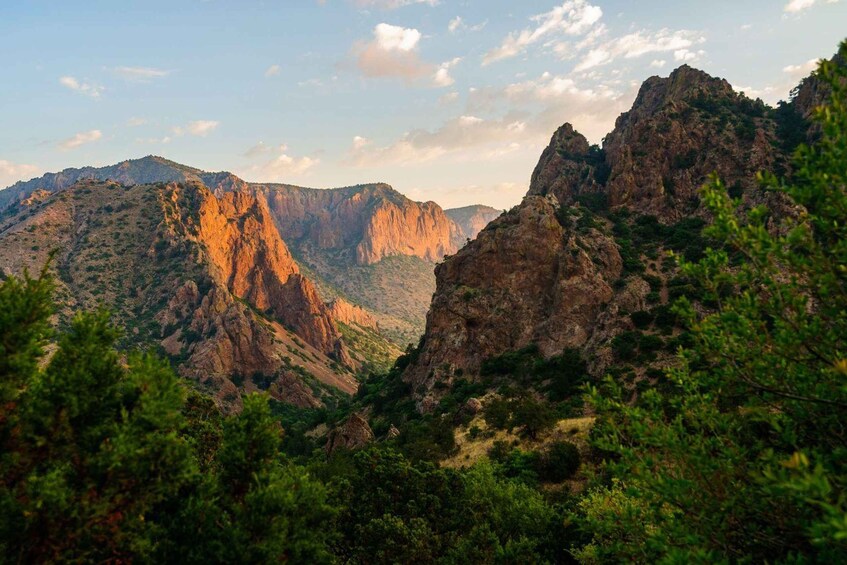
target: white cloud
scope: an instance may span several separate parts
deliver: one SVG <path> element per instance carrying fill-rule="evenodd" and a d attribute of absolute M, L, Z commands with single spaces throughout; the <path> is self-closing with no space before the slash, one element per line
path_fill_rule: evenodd
<path fill-rule="evenodd" d="M 432 6 L 436 6 L 440 4 L 440 0 L 356 0 L 356 4 L 360 7 L 365 8 L 373 7 L 378 9 L 391 10 L 406 6 L 417 4 L 422 4 Z"/>
<path fill-rule="evenodd" d="M 374 33 L 375 41 L 379 48 L 387 51 L 391 51 L 395 50 L 403 52 L 411 51 L 416 48 L 421 38 L 421 34 L 417 29 L 409 28 L 404 28 L 384 23 L 380 23 L 375 28 Z"/>
<path fill-rule="evenodd" d="M 39 168 L 33 165 L 16 163 L 4 159 L 0 159 L 0 188 L 9 186 L 18 181 L 32 179 L 40 172 Z"/>
<path fill-rule="evenodd" d="M 60 149 L 65 150 L 73 149 L 86 144 L 94 142 L 102 138 L 102 132 L 99 130 L 89 130 L 91 131 L 77 133 L 73 137 L 66 139 L 59 143 Z"/>
<path fill-rule="evenodd" d="M 355 136 L 353 139 L 353 150 L 360 150 L 371 144 L 372 142 L 366 138 L 361 136 Z"/>
<path fill-rule="evenodd" d="M 417 48 L 422 36 L 417 29 L 395 26 L 385 23 L 380 23 L 374 29 L 371 42 L 355 44 L 353 51 L 356 57 L 356 65 L 361 73 L 369 78 L 390 77 L 402 78 L 408 81 L 413 81 L 434 73 L 434 66 L 421 60 L 417 52 Z"/>
<path fill-rule="evenodd" d="M 675 61 L 682 62 L 686 63 L 695 61 L 701 56 L 705 54 L 705 52 L 701 50 L 696 52 L 684 48 L 674 51 L 674 57 Z"/>
<path fill-rule="evenodd" d="M 272 159 L 249 167 L 245 175 L 260 182 L 284 182 L 293 177 L 305 175 L 320 163 L 319 159 L 306 156 L 302 157 L 293 157 L 288 154 L 288 147 L 284 144 L 273 148 L 267 147 L 264 143 L 260 142 L 244 154 L 250 157 L 256 157 L 270 153 L 277 153 Z"/>
<path fill-rule="evenodd" d="M 806 10 L 814 6 L 818 2 L 815 0 L 791 0 L 784 6 L 784 11 L 787 13 L 798 13 Z M 840 0 L 826 0 L 826 3 L 832 4 L 837 2 Z"/>
<path fill-rule="evenodd" d="M 264 174 L 264 178 L 272 181 L 281 180 L 288 176 L 299 176 L 304 174 L 318 164 L 320 160 L 307 157 L 295 158 L 285 154 L 281 154 L 271 161 L 262 166 L 260 169 Z"/>
<path fill-rule="evenodd" d="M 73 76 L 64 76 L 59 79 L 59 83 L 64 87 L 95 99 L 99 98 L 104 89 L 102 86 L 81 82 Z"/>
<path fill-rule="evenodd" d="M 114 73 L 115 73 L 126 80 L 132 82 L 148 82 L 151 80 L 159 78 L 163 78 L 171 74 L 171 71 L 147 67 L 136 67 L 120 66 L 113 69 Z"/>
<path fill-rule="evenodd" d="M 482 23 L 470 26 L 466 24 L 462 17 L 457 16 L 448 22 L 448 31 L 455 34 L 462 30 L 466 30 L 470 32 L 478 32 L 485 28 L 488 22 L 486 21 L 482 22 Z"/>
<path fill-rule="evenodd" d="M 489 64 L 504 59 L 514 57 L 524 52 L 529 46 L 558 35 L 580 36 L 589 33 L 602 16 L 603 12 L 599 7 L 590 4 L 585 0 L 569 0 L 549 12 L 532 17 L 535 27 L 525 29 L 520 32 L 512 32 L 505 38 L 500 46 L 486 53 L 483 59 L 483 64 Z"/>
<path fill-rule="evenodd" d="M 795 78 L 801 78 L 808 75 L 817 68 L 818 63 L 818 59 L 812 59 L 798 65 L 789 65 L 783 68 L 783 72 Z"/>
<path fill-rule="evenodd" d="M 641 30 L 609 40 L 591 49 L 576 66 L 574 70 L 578 72 L 586 71 L 595 67 L 608 64 L 621 57 L 629 59 L 638 57 L 650 53 L 673 52 L 675 59 L 689 61 L 704 53 L 692 51 L 688 48 L 705 42 L 705 38 L 698 32 L 687 30 L 672 30 L 665 28 L 655 32 Z"/>
<path fill-rule="evenodd" d="M 464 115 L 450 120 L 436 130 L 416 130 L 406 133 L 397 141 L 385 146 L 377 146 L 363 136 L 354 138 L 349 160 L 352 165 L 358 167 L 382 166 L 388 164 L 408 165 L 422 163 L 446 156 L 450 156 L 462 160 L 484 160 L 491 157 L 491 151 L 502 151 L 504 147 L 514 147 L 526 128 L 526 124 L 519 120 L 504 119 L 500 120 L 487 120 L 471 115 Z M 474 149 L 486 146 L 484 151 Z"/>
<path fill-rule="evenodd" d="M 666 61 L 664 60 L 654 60 L 650 62 L 650 67 L 655 68 L 662 68 L 666 65 Z"/>
<path fill-rule="evenodd" d="M 454 78 L 450 75 L 450 69 L 454 67 L 460 63 L 462 59 L 460 58 L 455 58 L 452 60 L 441 64 L 433 77 L 433 84 L 438 87 L 447 87 L 453 85 L 455 82 Z"/>
<path fill-rule="evenodd" d="M 200 137 L 204 137 L 216 129 L 220 124 L 220 122 L 212 120 L 198 120 L 187 123 L 185 126 L 177 126 L 172 128 L 173 135 L 181 136 L 187 134 Z"/>
<path fill-rule="evenodd" d="M 264 78 L 268 78 L 279 75 L 281 71 L 280 65 L 274 64 L 269 66 L 264 73 Z"/>
<path fill-rule="evenodd" d="M 127 120 L 126 126 L 131 127 L 136 127 L 144 125 L 147 123 L 147 120 L 142 118 L 134 117 L 132 117 Z"/>

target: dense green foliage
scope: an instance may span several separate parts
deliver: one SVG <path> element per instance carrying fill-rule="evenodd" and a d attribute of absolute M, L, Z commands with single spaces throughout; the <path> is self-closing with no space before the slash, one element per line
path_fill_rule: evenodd
<path fill-rule="evenodd" d="M 363 451 L 353 457 L 352 468 L 339 478 L 339 504 L 343 509 L 338 521 L 342 536 L 336 554 L 352 563 L 500 563 L 561 561 L 564 549 L 564 521 L 556 507 L 545 500 L 539 492 L 527 485 L 504 478 L 501 470 L 491 465 L 481 464 L 465 472 L 439 468 L 431 463 L 412 463 L 395 451 L 377 448 Z"/>
<path fill-rule="evenodd" d="M 121 334 L 103 311 L 77 315 L 69 329 L 54 336 L 50 323 L 53 283 L 46 271 L 38 278 L 9 278 L 0 284 L 0 336 L 3 403 L 0 407 L 0 548 L 6 562 L 102 562 L 263 563 L 286 561 L 294 563 L 492 562 L 496 563 L 566 561 L 565 508 L 546 499 L 525 476 L 515 477 L 508 464 L 480 465 L 465 471 L 442 469 L 431 462 L 445 455 L 441 442 L 454 441 L 450 421 L 420 418 L 407 421 L 402 436 L 392 446 L 376 446 L 356 454 L 341 452 L 328 460 L 313 453 L 314 446 L 301 433 L 294 444 L 285 445 L 280 420 L 305 426 L 336 415 L 306 412 L 297 419 L 284 411 L 275 413 L 265 395 L 246 396 L 239 415 L 224 417 L 209 397 L 185 388 L 166 363 L 148 355 L 122 354 L 115 348 Z M 537 473 L 560 481 L 559 461 L 571 475 L 579 464 L 578 453 L 564 445 L 537 459 Z M 299 466 L 283 452 L 296 451 L 311 467 Z M 57 344 L 52 356 L 44 350 L 52 340 Z M 379 394 L 385 383 L 365 394 Z M 459 396 L 474 393 L 459 386 Z"/>
<path fill-rule="evenodd" d="M 186 391 L 167 364 L 150 356 L 132 353 L 124 358 L 114 347 L 121 335 L 103 311 L 78 315 L 68 330 L 58 336 L 54 354 L 44 355 L 50 332 L 52 280 L 45 272 L 38 278 L 9 278 L 0 285 L 0 337 L 3 402 L 0 409 L 0 551 L 11 562 L 164 560 L 186 562 L 215 561 L 267 562 L 283 559 L 318 562 L 329 560 L 323 523 L 332 516 L 322 486 L 280 460 L 281 430 L 262 397 L 246 397 L 241 415 L 223 420 L 215 409 L 194 393 L 186 403 Z"/>
<path fill-rule="evenodd" d="M 646 391 L 633 407 L 612 380 L 592 392 L 592 400 L 602 417 L 595 434 L 597 447 L 610 456 L 606 469 L 614 481 L 596 489 L 581 502 L 582 517 L 594 540 L 577 553 L 585 561 L 700 562 L 844 562 L 847 558 L 847 436 L 847 226 L 847 73 L 833 63 L 823 63 L 817 76 L 833 88 L 829 104 L 814 114 L 823 134 L 815 148 L 800 147 L 790 184 L 762 174 L 760 183 L 803 207 L 796 217 L 786 218 L 780 230 L 769 229 L 767 209 L 738 212 L 718 178 L 703 189 L 702 199 L 715 218 L 707 233 L 724 245 L 708 251 L 700 262 L 683 264 L 684 275 L 699 282 L 716 310 L 703 316 L 683 297 L 677 310 L 692 328 L 693 346 L 683 354 L 682 365 L 670 373 L 673 389 Z M 733 263 L 727 248 L 745 258 Z"/>

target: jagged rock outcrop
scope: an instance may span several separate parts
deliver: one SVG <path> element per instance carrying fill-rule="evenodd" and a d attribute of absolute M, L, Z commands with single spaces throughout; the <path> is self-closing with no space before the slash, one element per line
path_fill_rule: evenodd
<path fill-rule="evenodd" d="M 280 237 L 264 201 L 247 192 L 226 193 L 219 199 L 201 185 L 185 188 L 171 184 L 165 193 L 178 220 L 195 231 L 192 237 L 202 245 L 220 280 L 236 297 L 241 298 L 258 310 L 272 315 L 312 346 L 346 364 L 352 363 L 327 308 L 321 301 L 313 284 L 299 273 L 299 269 L 285 244 Z M 186 199 L 190 206 L 185 210 L 180 203 Z"/>
<path fill-rule="evenodd" d="M 678 221 L 706 215 L 699 203 L 698 190 L 714 171 L 724 180 L 732 195 L 747 205 L 767 202 L 777 217 L 790 212 L 779 194 L 761 192 L 755 181 L 755 172 L 786 166 L 786 155 L 796 137 L 806 138 L 802 119 L 816 96 L 813 81 L 806 81 L 795 101 L 777 111 L 735 92 L 727 82 L 683 65 L 667 78 L 652 77 L 643 84 L 631 110 L 620 116 L 602 148 L 592 145 L 568 123 L 557 130 L 534 171 L 528 195 L 521 204 L 485 228 L 474 241 L 436 269 L 437 288 L 429 311 L 423 344 L 404 373 L 422 412 L 432 410 L 455 378 L 475 378 L 485 360 L 535 344 L 543 357 L 551 357 L 571 348 L 579 350 L 592 376 L 601 376 L 615 360 L 611 343 L 616 336 L 630 331 L 630 339 L 639 339 L 630 313 L 641 312 L 648 320 L 669 305 L 668 288 L 675 271 L 672 263 L 664 264 L 662 242 L 652 242 L 649 256 L 633 246 L 632 230 L 640 217 L 639 229 L 657 221 L 673 231 Z M 643 377 L 644 366 L 630 368 Z M 653 335 L 653 343 L 664 343 L 663 338 Z M 611 215 L 626 207 L 628 214 Z"/>
<path fill-rule="evenodd" d="M 378 321 L 372 315 L 358 305 L 354 305 L 341 298 L 337 298 L 326 305 L 332 318 L 337 321 L 349 325 L 357 325 L 361 327 L 375 331 L 379 331 Z"/>
<path fill-rule="evenodd" d="M 566 123 L 555 132 L 550 143 L 543 153 L 532 175 L 528 195 L 554 195 L 560 203 L 571 204 L 583 195 L 600 192 L 602 188 L 602 170 L 605 165 L 605 156 L 599 148 L 592 149 L 587 139 L 582 135 L 575 131 L 572 125 Z"/>
<path fill-rule="evenodd" d="M 522 204 L 493 222 L 472 242 L 436 268 L 437 289 L 428 317 L 424 344 L 417 361 L 403 376 L 414 390 L 430 390 L 436 382 L 450 382 L 456 374 L 474 374 L 486 358 L 535 343 L 548 356 L 567 348 L 583 346 L 589 338 L 603 305 L 614 298 L 612 284 L 621 274 L 621 259 L 613 239 L 592 228 L 584 235 L 563 226 L 557 215 L 558 204 L 554 197 L 528 196 Z"/>
<path fill-rule="evenodd" d="M 568 124 L 557 131 L 533 175 L 529 194 L 553 194 L 564 204 L 571 204 L 586 194 L 601 194 L 611 207 L 626 206 L 643 214 L 652 214 L 669 223 L 699 211 L 698 189 L 716 171 L 728 186 L 733 186 L 739 192 L 751 192 L 755 187 L 755 172 L 770 169 L 781 156 L 777 150 L 776 125 L 762 101 L 753 101 L 734 91 L 728 82 L 683 64 L 666 78 L 653 77 L 644 82 L 631 109 L 617 119 L 614 130 L 605 138 L 602 150 L 590 147 L 587 141 Z"/>
<path fill-rule="evenodd" d="M 370 443 L 374 440 L 374 434 L 366 419 L 359 414 L 353 413 L 343 425 L 332 430 L 328 435 L 327 442 L 324 449 L 329 456 L 340 449 L 352 450 L 360 448 Z"/>

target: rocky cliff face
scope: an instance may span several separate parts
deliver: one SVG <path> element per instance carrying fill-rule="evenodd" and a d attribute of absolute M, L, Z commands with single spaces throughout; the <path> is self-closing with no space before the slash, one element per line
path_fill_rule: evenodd
<path fill-rule="evenodd" d="M 411 201 L 384 184 L 377 184 L 330 190 L 307 189 L 283 185 L 252 185 L 252 189 L 266 198 L 285 240 L 301 246 L 307 245 L 322 251 L 345 251 L 356 264 L 363 265 L 373 264 L 388 256 L 397 255 L 415 256 L 433 262 L 439 260 L 444 254 L 456 251 L 451 236 L 455 228 L 439 206 L 433 202 L 419 203 Z"/>
<path fill-rule="evenodd" d="M 332 318 L 337 321 L 349 325 L 357 325 L 363 328 L 375 331 L 379 331 L 378 322 L 373 316 L 360 306 L 354 305 L 341 298 L 337 298 L 326 305 Z"/>
<path fill-rule="evenodd" d="M 615 296 L 612 285 L 621 275 L 621 258 L 613 239 L 593 228 L 581 234 L 561 222 L 557 215 L 559 205 L 553 196 L 528 196 L 522 204 L 491 223 L 476 239 L 436 269 L 437 289 L 428 315 L 425 341 L 418 360 L 404 376 L 414 390 L 432 390 L 436 383 L 450 383 L 454 376 L 477 373 L 483 361 L 498 354 L 536 344 L 544 355 L 554 355 L 566 348 L 583 346 L 589 340 L 604 308 Z"/>
<path fill-rule="evenodd" d="M 664 255 L 670 249 L 696 255 L 701 246 L 697 216 L 704 217 L 697 191 L 711 173 L 718 172 L 733 195 L 748 204 L 766 202 L 780 211 L 780 196 L 764 194 L 755 184 L 756 171 L 785 167 L 787 150 L 791 147 L 802 101 L 813 98 L 812 85 L 805 85 L 810 92 L 778 111 L 734 92 L 727 82 L 684 65 L 665 79 L 654 77 L 645 81 L 631 110 L 620 116 L 602 148 L 592 145 L 568 123 L 557 130 L 533 173 L 528 196 L 517 206 L 483 230 L 476 240 L 436 268 L 437 287 L 428 316 L 424 343 L 403 375 L 415 393 L 420 411 L 431 410 L 456 377 L 474 378 L 484 361 L 534 344 L 545 358 L 560 354 L 567 349 L 578 349 L 592 375 L 601 377 L 614 361 L 625 368 L 632 357 L 643 360 L 627 369 L 637 379 L 668 362 L 677 331 L 666 317 L 672 293 L 687 292 L 686 282 L 678 278 L 673 262 Z"/>
<path fill-rule="evenodd" d="M 128 330 L 126 345 L 145 347 L 157 343 L 174 358 L 183 374 L 201 381 L 226 407 L 237 407 L 241 392 L 266 388 L 276 398 L 302 406 L 318 406 L 324 394 L 355 392 L 355 380 L 344 364 L 353 364 L 326 306 L 319 299 L 313 285 L 301 274 L 281 239 L 263 202 L 246 193 L 230 193 L 219 199 L 200 184 L 136 185 L 128 188 L 112 182 L 84 181 L 60 192 L 8 209 L 0 219 L 0 265 L 6 273 L 20 273 L 24 268 L 39 269 L 52 249 L 59 248 L 54 263 L 59 284 L 60 318 L 66 318 L 79 309 L 105 304 Z"/>
<path fill-rule="evenodd" d="M 350 364 L 349 356 L 327 308 L 320 300 L 314 285 L 299 273 L 299 269 L 285 244 L 280 237 L 264 201 L 246 192 L 228 192 L 219 199 L 209 193 L 205 194 L 199 209 L 197 236 L 229 289 L 235 296 L 246 300 L 251 306 L 280 320 L 312 346 L 346 364 Z M 179 199 L 175 192 L 172 198 Z"/>

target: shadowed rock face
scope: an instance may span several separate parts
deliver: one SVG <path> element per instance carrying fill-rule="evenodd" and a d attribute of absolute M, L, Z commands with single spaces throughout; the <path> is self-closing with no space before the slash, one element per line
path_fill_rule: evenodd
<path fill-rule="evenodd" d="M 635 329 L 629 314 L 669 303 L 665 292 L 648 300 L 652 284 L 665 288 L 675 269 L 659 269 L 661 256 L 635 258 L 651 265 L 645 275 L 622 272 L 621 243 L 613 238 L 610 221 L 599 220 L 579 226 L 575 219 L 586 216 L 586 208 L 630 211 L 631 217 L 650 216 L 667 226 L 692 216 L 705 216 L 697 191 L 714 171 L 745 205 L 767 203 L 777 216 L 793 213 L 779 195 L 761 191 L 754 181 L 757 170 L 787 168 L 787 151 L 796 132 L 786 132 L 786 124 L 801 123 L 821 95 L 814 79 L 805 80 L 794 103 L 777 111 L 734 92 L 728 82 L 684 65 L 665 78 L 652 77 L 643 84 L 631 110 L 621 115 L 601 148 L 592 145 L 568 123 L 555 132 L 533 173 L 528 194 L 522 203 L 483 229 L 476 240 L 437 267 L 435 288 L 422 347 L 402 377 L 410 384 L 422 412 L 433 408 L 455 378 L 473 378 L 487 359 L 534 344 L 546 358 L 572 347 L 581 351 L 591 375 L 601 376 L 613 360 L 611 341 L 617 334 Z"/>

